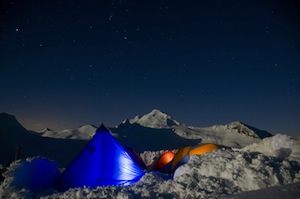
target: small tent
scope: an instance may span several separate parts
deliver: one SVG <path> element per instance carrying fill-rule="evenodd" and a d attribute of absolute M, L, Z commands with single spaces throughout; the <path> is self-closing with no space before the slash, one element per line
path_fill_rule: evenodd
<path fill-rule="evenodd" d="M 134 162 L 125 150 L 111 134 L 107 128 L 102 124 L 96 131 L 96 133 L 93 137 L 82 150 L 67 167 L 57 180 L 55 184 L 56 189 L 60 191 L 64 191 L 70 188 L 89 186 L 90 187 L 100 186 L 117 185 L 128 185 L 137 181 L 145 174 Z"/>
<path fill-rule="evenodd" d="M 207 144 L 199 145 L 192 147 L 193 146 L 188 146 L 183 148 L 177 149 L 179 150 L 175 154 L 169 151 L 163 154 L 153 166 L 153 170 L 156 170 L 161 172 L 170 174 L 174 173 L 177 168 L 182 165 L 188 162 L 191 156 L 194 155 L 200 155 L 214 150 L 220 148 L 217 145 L 210 143 Z"/>
<path fill-rule="evenodd" d="M 172 161 L 170 171 L 171 173 L 175 173 L 174 172 L 177 168 L 183 164 L 186 164 L 184 163 L 188 162 L 189 158 L 189 151 L 191 147 L 192 146 L 186 146 L 188 147 L 181 148 L 177 151 Z"/>
<path fill-rule="evenodd" d="M 175 155 L 175 156 L 172 161 L 171 169 L 171 173 L 174 173 L 177 168 L 182 165 L 188 162 L 188 161 L 192 155 L 199 155 L 210 152 L 214 150 L 220 148 L 216 145 L 211 143 L 206 143 L 208 144 L 199 145 L 192 147 L 190 146 L 179 149 Z"/>
<path fill-rule="evenodd" d="M 210 152 L 214 150 L 220 148 L 216 145 L 211 143 L 206 143 L 208 144 L 205 144 L 193 147 L 189 150 L 189 156 L 196 155 L 194 154 L 200 155 L 205 153 Z"/>
<path fill-rule="evenodd" d="M 169 173 L 171 165 L 171 163 L 175 155 L 176 154 L 171 151 L 166 151 L 166 152 L 162 154 L 158 160 L 157 160 L 153 166 L 153 170 L 155 171 L 159 171 L 163 173 Z"/>

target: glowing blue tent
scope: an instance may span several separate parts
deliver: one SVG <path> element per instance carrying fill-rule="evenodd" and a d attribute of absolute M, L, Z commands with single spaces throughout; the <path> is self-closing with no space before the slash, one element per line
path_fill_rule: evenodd
<path fill-rule="evenodd" d="M 115 139 L 104 125 L 101 125 L 96 131 L 96 133 L 83 149 L 68 166 L 58 179 L 55 185 L 58 191 L 64 191 L 70 188 L 89 186 L 87 187 L 114 185 L 128 185 L 137 181 L 145 174 L 134 162 L 122 146 Z"/>

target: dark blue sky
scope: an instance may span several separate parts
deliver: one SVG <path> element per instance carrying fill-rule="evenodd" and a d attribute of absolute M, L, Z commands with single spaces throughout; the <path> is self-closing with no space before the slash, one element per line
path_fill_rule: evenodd
<path fill-rule="evenodd" d="M 98 125 L 103 123 L 110 127 L 116 125 L 124 119 L 145 114 L 155 108 L 166 112 L 176 119 L 189 125 L 204 127 L 216 124 L 225 124 L 238 120 L 273 133 L 283 132 L 292 135 L 300 135 L 300 23 L 299 4 L 294 1 L 198 1 L 157 0 L 149 1 L 139 0 L 57 1 L 43 0 L 39 1 L 26 0 L 22 1 L 0 1 L 0 112 L 13 113 L 26 128 L 37 130 L 48 127 L 58 130 L 68 128 L 74 128 L 87 123 Z"/>

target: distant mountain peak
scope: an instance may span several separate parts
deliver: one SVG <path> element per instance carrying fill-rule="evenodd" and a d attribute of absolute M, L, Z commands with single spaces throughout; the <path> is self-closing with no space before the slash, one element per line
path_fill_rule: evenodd
<path fill-rule="evenodd" d="M 239 121 L 236 121 L 231 123 L 227 125 L 226 124 L 226 129 L 236 131 L 237 133 L 244 134 L 250 137 L 262 139 L 263 138 L 272 136 L 273 135 L 267 132 L 268 131 L 260 130 L 244 123 Z"/>
<path fill-rule="evenodd" d="M 181 123 L 175 120 L 170 116 L 164 112 L 161 111 L 157 109 L 153 109 L 151 112 L 141 117 L 137 116 L 134 118 L 129 120 L 129 123 L 134 124 L 132 123 L 137 123 L 141 125 L 141 126 L 153 128 L 170 128 L 173 126 L 177 126 Z"/>
<path fill-rule="evenodd" d="M 43 129 L 39 132 L 37 133 L 42 133 L 43 134 L 47 132 L 53 131 L 53 130 L 47 127 Z"/>
<path fill-rule="evenodd" d="M 153 109 L 152 111 L 147 114 L 146 113 L 143 117 L 142 115 L 142 118 L 148 118 L 146 119 L 154 118 L 162 120 L 164 120 L 168 118 L 170 118 L 172 117 L 168 115 L 168 114 L 157 109 Z"/>
<path fill-rule="evenodd" d="M 79 131 L 92 130 L 97 129 L 97 127 L 91 124 L 88 124 L 80 126 L 77 130 Z"/>
<path fill-rule="evenodd" d="M 166 113 L 158 109 L 154 109 L 149 113 L 146 115 L 157 115 L 155 114 L 162 115 L 168 115 Z"/>
<path fill-rule="evenodd" d="M 93 125 L 89 124 L 85 125 L 83 125 L 76 129 L 68 129 L 62 130 L 57 132 L 47 128 L 42 131 L 41 133 L 43 137 L 61 138 L 76 139 L 82 139 L 80 140 L 90 139 L 95 133 L 97 128 Z"/>

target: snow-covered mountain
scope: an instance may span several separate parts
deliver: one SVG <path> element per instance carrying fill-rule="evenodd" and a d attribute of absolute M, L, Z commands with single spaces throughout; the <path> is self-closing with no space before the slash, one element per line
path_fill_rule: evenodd
<path fill-rule="evenodd" d="M 45 156 L 55 160 L 59 162 L 63 166 L 69 163 L 74 157 L 82 148 L 86 143 L 88 141 L 80 140 L 62 139 L 58 139 L 43 137 L 39 133 L 34 133 L 25 129 L 17 120 L 15 116 L 4 113 L 0 113 L 0 138 L 1 142 L 0 147 L 0 164 L 7 165 L 11 162 L 15 160 L 17 155 L 16 151 L 20 150 L 19 158 L 23 158 L 35 156 Z"/>
<path fill-rule="evenodd" d="M 154 109 L 149 113 L 141 117 L 137 116 L 132 119 L 126 119 L 119 125 L 111 130 L 119 135 L 119 140 L 127 138 L 129 140 L 136 141 L 135 137 L 142 134 L 142 140 L 144 137 L 145 142 L 159 142 L 164 140 L 162 144 L 172 142 L 174 134 L 191 142 L 190 145 L 197 143 L 213 143 L 226 146 L 240 148 L 259 141 L 263 138 L 273 136 L 269 133 L 250 126 L 240 122 L 235 122 L 225 125 L 216 125 L 209 127 L 196 127 L 188 126 L 174 119 L 167 114 L 157 109 Z M 197 141 L 192 143 L 192 140 Z"/>
<path fill-rule="evenodd" d="M 110 129 L 112 134 L 123 146 L 132 148 L 139 152 L 148 151 L 154 151 L 172 149 L 176 149 L 190 145 L 196 145 L 202 143 L 213 143 L 230 147 L 240 148 L 259 141 L 264 137 L 272 135 L 240 122 L 234 122 L 227 125 L 217 125 L 210 127 L 191 127 L 177 121 L 167 114 L 155 108 L 149 113 L 141 117 L 137 116 L 132 119 L 127 119 L 119 125 Z M 2 161 L 7 162 L 13 159 L 17 147 L 21 147 L 21 156 L 31 156 L 37 154 L 36 147 L 45 154 L 51 155 L 54 159 L 61 160 L 63 155 L 62 153 L 55 153 L 53 147 L 49 146 L 52 144 L 57 147 L 57 151 L 63 149 L 64 153 L 77 154 L 73 151 L 78 151 L 95 133 L 96 127 L 92 125 L 84 125 L 76 129 L 68 129 L 57 132 L 47 128 L 38 133 L 28 131 L 18 122 L 14 116 L 3 113 L 0 116 L 0 138 L 5 143 L 0 146 L 0 152 Z M 72 145 L 72 149 L 66 147 Z M 59 154 L 62 155 L 54 158 Z"/>
<path fill-rule="evenodd" d="M 141 125 L 142 126 L 152 128 L 170 128 L 174 126 L 177 126 L 182 125 L 181 123 L 177 121 L 167 114 L 157 109 L 154 109 L 149 113 L 141 117 L 137 116 L 132 119 L 128 120 L 130 124 L 136 123 Z"/>
<path fill-rule="evenodd" d="M 121 124 L 128 124 L 128 123 L 132 124 L 136 123 L 141 125 L 142 126 L 152 128 L 174 128 L 172 129 L 183 128 L 196 130 L 200 130 L 202 129 L 204 131 L 208 129 L 212 129 L 209 131 L 218 131 L 221 129 L 224 131 L 232 132 L 236 133 L 243 134 L 250 137 L 262 139 L 263 138 L 272 136 L 272 134 L 271 134 L 266 131 L 260 130 L 251 126 L 238 121 L 225 125 L 216 125 L 211 127 L 205 128 L 192 127 L 190 126 L 188 127 L 184 124 L 174 119 L 169 115 L 157 109 L 154 109 L 149 113 L 141 117 L 137 116 L 132 119 L 127 119 Z M 185 134 L 180 134 L 179 132 L 179 135 L 188 138 L 192 138 Z"/>
<path fill-rule="evenodd" d="M 209 127 L 196 127 L 188 126 L 174 119 L 169 115 L 157 109 L 154 109 L 149 113 L 142 116 L 135 116 L 134 118 L 125 120 L 119 125 L 113 128 L 110 128 L 111 132 L 121 144 L 135 149 L 140 152 L 154 150 L 171 149 L 183 147 L 189 145 L 195 145 L 201 143 L 213 143 L 226 146 L 240 148 L 253 143 L 258 142 L 261 138 L 272 136 L 269 132 L 263 131 L 240 122 L 235 122 L 225 125 L 216 125 Z M 68 129 L 57 132 L 49 129 L 43 130 L 40 134 L 44 137 L 67 139 L 79 139 L 88 140 L 95 134 L 96 127 L 92 125 L 84 125 L 77 129 Z"/>
<path fill-rule="evenodd" d="M 90 125 L 84 125 L 76 129 L 67 129 L 60 131 L 56 132 L 48 128 L 42 130 L 40 133 L 43 137 L 59 138 L 66 139 L 79 139 L 83 140 L 92 138 L 96 131 L 97 127 L 94 126 L 89 124 Z"/>

